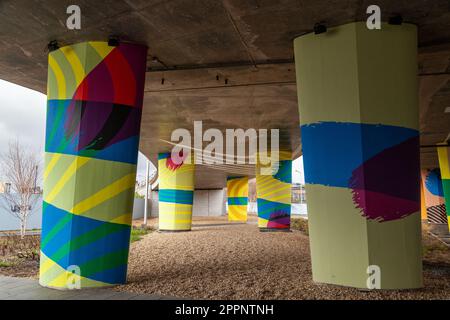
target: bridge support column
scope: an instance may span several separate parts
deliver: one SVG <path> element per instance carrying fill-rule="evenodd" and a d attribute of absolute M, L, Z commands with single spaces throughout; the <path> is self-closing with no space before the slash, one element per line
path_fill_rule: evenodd
<path fill-rule="evenodd" d="M 421 184 L 423 195 L 423 206 L 425 211 L 422 215 L 422 220 L 425 216 L 426 221 L 431 224 L 447 224 L 447 218 L 444 194 L 443 189 L 443 182 L 441 178 L 441 173 L 438 167 L 431 170 L 421 170 Z"/>
<path fill-rule="evenodd" d="M 146 47 L 124 43 L 112 48 L 105 42 L 86 42 L 60 48 L 49 53 L 47 123 L 46 132 L 43 215 L 41 245 L 40 285 L 62 289 L 106 286 L 126 283 L 129 243 L 132 215 L 139 136 L 146 65 Z"/>
<path fill-rule="evenodd" d="M 247 222 L 247 216 L 248 194 L 248 177 L 227 177 L 227 186 L 228 208 L 228 221 L 233 222 Z"/>
<path fill-rule="evenodd" d="M 308 210 L 313 279 L 317 282 L 364 288 L 400 289 L 422 287 L 419 163 L 417 53 L 417 29 L 412 24 L 392 25 L 383 23 L 380 30 L 368 30 L 364 21 L 331 28 L 326 33 L 302 35 L 294 40 L 300 118 Z"/>
<path fill-rule="evenodd" d="M 192 212 L 194 188 L 194 180 L 195 166 L 191 160 L 188 164 L 186 160 L 178 164 L 171 157 L 171 153 L 160 153 L 158 159 L 159 187 L 159 231 L 190 231 L 192 223 Z"/>
<path fill-rule="evenodd" d="M 274 174 L 268 174 L 262 170 L 263 167 L 260 163 L 259 157 L 261 154 L 258 155 L 258 163 L 256 173 L 257 206 L 258 212 L 258 225 L 261 231 L 290 231 L 291 200 L 292 168 L 291 152 L 279 151 L 279 161 L 276 163 L 270 163 Z"/>
<path fill-rule="evenodd" d="M 449 228 L 450 232 L 450 147 L 439 147 L 438 150 L 439 161 L 442 181 L 443 193 L 445 199 L 445 203 L 447 214 L 447 221 Z"/>

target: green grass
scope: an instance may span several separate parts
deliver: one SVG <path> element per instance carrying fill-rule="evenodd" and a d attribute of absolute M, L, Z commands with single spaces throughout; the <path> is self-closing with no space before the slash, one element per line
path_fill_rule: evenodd
<path fill-rule="evenodd" d="M 0 268 L 5 267 L 11 267 L 13 264 L 11 262 L 1 261 L 0 262 Z"/>
<path fill-rule="evenodd" d="M 299 218 L 295 218 L 291 219 L 291 229 L 300 231 L 307 235 L 309 235 L 308 228 L 308 221 L 307 219 Z"/>
<path fill-rule="evenodd" d="M 143 236 L 149 233 L 150 231 L 149 229 L 139 228 L 132 228 L 131 233 L 130 241 L 131 243 L 134 242 L 141 240 Z"/>

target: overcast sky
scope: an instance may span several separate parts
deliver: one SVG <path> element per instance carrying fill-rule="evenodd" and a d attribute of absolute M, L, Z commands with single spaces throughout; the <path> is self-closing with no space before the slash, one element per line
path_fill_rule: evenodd
<path fill-rule="evenodd" d="M 45 126 L 46 96 L 40 93 L 2 80 L 0 80 L 0 153 L 4 152 L 8 146 L 9 141 L 18 140 L 23 144 L 39 152 L 43 155 L 45 140 Z M 299 182 L 304 183 L 302 158 L 293 162 L 293 182 Z M 139 153 L 138 164 L 138 180 L 145 178 L 145 157 Z"/>

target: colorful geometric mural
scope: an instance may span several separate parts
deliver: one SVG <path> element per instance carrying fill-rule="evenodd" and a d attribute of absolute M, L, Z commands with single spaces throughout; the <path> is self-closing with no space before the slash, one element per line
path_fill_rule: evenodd
<path fill-rule="evenodd" d="M 331 187 L 347 188 L 351 192 L 354 205 L 366 219 L 384 222 L 403 218 L 420 210 L 419 170 L 418 172 L 419 156 L 417 151 L 419 146 L 419 135 L 417 130 L 390 125 L 337 122 L 317 122 L 301 126 L 304 157 L 305 183 L 310 184 L 316 184 Z M 334 155 L 329 158 L 328 154 Z"/>
<path fill-rule="evenodd" d="M 259 163 L 257 167 L 256 180 L 257 203 L 258 215 L 258 226 L 262 229 L 290 229 L 291 201 L 292 167 L 292 156 L 291 152 L 281 151 L 279 153 L 278 171 L 271 175 L 261 174 Z M 272 164 L 273 169 L 278 164 Z"/>
<path fill-rule="evenodd" d="M 247 220 L 248 189 L 248 177 L 227 177 L 227 186 L 228 208 L 228 221 L 233 221 L 246 222 Z"/>
<path fill-rule="evenodd" d="M 381 269 L 380 288 L 416 288 L 422 286 L 422 278 L 420 218 L 420 183 L 417 78 L 417 30 L 414 25 L 406 24 L 395 26 L 383 23 L 381 29 L 376 32 L 369 31 L 364 22 L 355 22 L 332 28 L 324 34 L 307 34 L 294 39 L 301 133 L 308 211 L 308 220 L 313 276 L 314 281 L 354 287 L 367 288 L 368 267 L 375 265 Z"/>
<path fill-rule="evenodd" d="M 440 168 L 442 181 L 443 194 L 445 198 L 445 202 L 447 210 L 447 221 L 449 228 L 449 232 L 450 230 L 450 174 L 450 147 L 438 147 L 438 152 Z"/>
<path fill-rule="evenodd" d="M 125 283 L 126 279 L 129 243 L 133 205 L 139 134 L 146 66 L 146 47 L 132 44 L 123 44 L 113 47 L 104 42 L 85 42 L 64 47 L 49 53 L 47 122 L 46 129 L 43 217 L 42 228 L 40 273 L 40 285 L 67 289 L 68 281 L 80 280 L 81 287 L 94 287 Z M 75 275 L 67 269 L 74 266 L 78 267 L 81 274 Z"/>
<path fill-rule="evenodd" d="M 428 223 L 443 224 L 447 224 L 447 218 L 443 187 L 440 170 L 437 168 L 430 170 L 421 170 L 421 183 L 423 194 L 423 203 L 426 211 L 425 214 Z"/>
<path fill-rule="evenodd" d="M 186 231 L 191 230 L 192 218 L 192 211 L 194 188 L 194 178 L 195 166 L 191 160 L 190 163 L 183 162 L 177 163 L 171 159 L 171 153 L 160 153 L 158 159 L 159 187 L 159 230 L 164 231 Z M 189 155 L 183 155 L 181 150 L 180 154 L 185 160 Z"/>

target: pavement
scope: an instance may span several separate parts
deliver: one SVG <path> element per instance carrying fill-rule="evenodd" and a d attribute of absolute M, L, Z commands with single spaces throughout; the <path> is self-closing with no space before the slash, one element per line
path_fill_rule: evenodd
<path fill-rule="evenodd" d="M 449 231 L 448 226 L 447 224 L 429 224 L 430 228 L 430 232 L 431 234 L 442 242 L 449 247 L 450 247 L 450 235 Z"/>
<path fill-rule="evenodd" d="M 37 280 L 26 278 L 20 278 L 0 276 L 0 300 L 176 300 L 177 298 L 173 297 L 154 295 L 132 293 L 115 291 L 110 288 L 89 289 L 79 290 L 60 290 L 45 288 L 39 285 Z"/>

